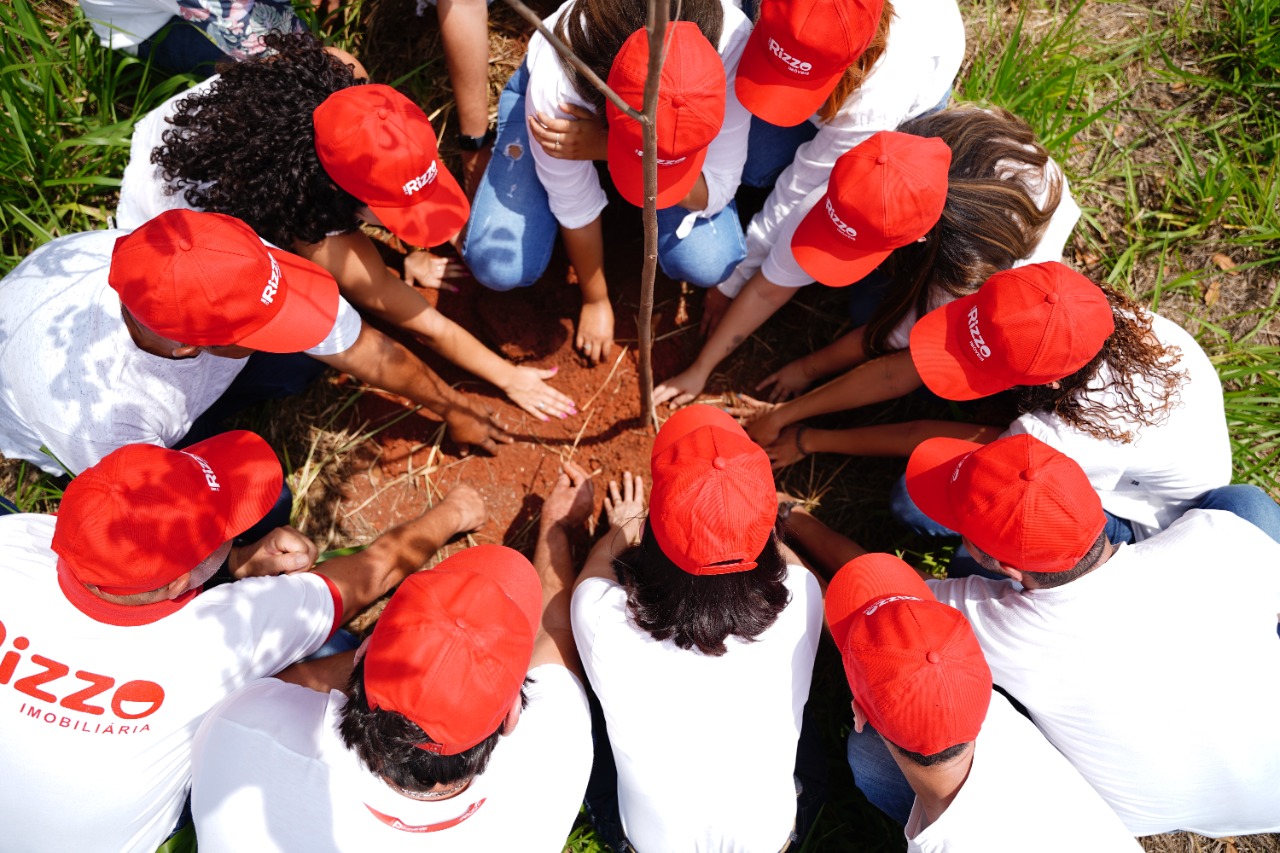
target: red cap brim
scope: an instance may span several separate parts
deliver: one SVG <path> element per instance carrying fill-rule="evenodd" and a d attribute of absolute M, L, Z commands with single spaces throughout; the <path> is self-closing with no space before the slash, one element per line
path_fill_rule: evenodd
<path fill-rule="evenodd" d="M 843 649 L 850 622 L 854 614 L 874 600 L 891 596 L 913 597 L 929 601 L 936 600 L 923 579 L 909 566 L 896 556 L 882 553 L 871 553 L 855 558 L 839 570 L 829 586 L 824 602 L 827 622 L 838 648 Z"/>
<path fill-rule="evenodd" d="M 798 125 L 818 111 L 836 86 L 845 69 L 826 75 L 812 74 L 807 78 L 800 78 L 782 73 L 773 64 L 768 55 L 767 38 L 760 29 L 754 29 L 745 46 L 735 77 L 735 92 L 740 103 L 754 115 L 771 124 L 786 127 Z"/>
<path fill-rule="evenodd" d="M 956 532 L 962 532 L 963 520 L 961 514 L 951 503 L 952 478 L 962 458 L 981 448 L 981 444 L 948 437 L 939 437 L 927 440 L 916 447 L 909 458 L 906 473 L 906 485 L 909 496 L 921 511 L 935 521 Z"/>
<path fill-rule="evenodd" d="M 332 331 L 338 308 L 338 288 L 334 277 L 321 267 L 290 252 L 266 247 L 268 252 L 281 267 L 281 276 L 287 286 L 276 294 L 284 293 L 284 301 L 276 315 L 265 325 L 235 342 L 239 345 L 268 353 L 296 353 L 309 349 L 319 344 Z"/>
<path fill-rule="evenodd" d="M 817 281 L 827 286 L 841 287 L 856 283 L 871 273 L 892 253 L 892 249 L 880 251 L 859 251 L 851 241 L 836 232 L 829 218 L 823 212 L 824 196 L 804 217 L 794 233 L 791 243 L 792 254 L 798 264 Z M 847 246 L 845 251 L 833 251 L 833 247 Z"/>
<path fill-rule="evenodd" d="M 369 208 L 385 227 L 408 245 L 423 248 L 429 248 L 446 243 L 459 233 L 469 217 L 470 207 L 465 194 L 451 172 L 441 166 L 437 174 L 435 191 L 416 204 L 402 207 L 384 207 L 370 204 Z"/>
<path fill-rule="evenodd" d="M 609 134 L 608 151 L 608 165 L 611 178 L 620 195 L 628 202 L 640 208 L 644 206 L 644 181 L 642 160 L 636 157 L 637 140 L 628 133 L 614 131 Z M 685 198 L 696 183 L 706 159 L 707 149 L 702 149 L 686 156 L 682 162 L 668 166 L 657 166 L 658 189 L 656 205 L 657 209 L 664 209 L 675 205 Z"/>
<path fill-rule="evenodd" d="M 961 332 L 967 332 L 967 315 L 977 299 L 976 293 L 955 300 L 930 312 L 918 320 L 911 331 L 909 347 L 913 363 L 926 386 L 934 393 L 946 399 L 960 401 L 977 399 L 1007 390 L 1014 386 L 1007 379 L 989 370 L 982 370 L 968 354 L 966 337 Z"/>

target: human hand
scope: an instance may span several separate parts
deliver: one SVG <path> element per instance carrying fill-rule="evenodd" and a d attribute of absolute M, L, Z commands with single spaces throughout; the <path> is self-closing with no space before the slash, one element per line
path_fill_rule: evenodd
<path fill-rule="evenodd" d="M 558 119 L 539 111 L 536 116 L 528 118 L 530 137 L 541 145 L 545 153 L 554 158 L 570 160 L 607 160 L 608 131 L 595 114 L 583 107 L 562 102 L 559 106 L 561 111 L 575 117 L 571 119 Z"/>
<path fill-rule="evenodd" d="M 572 399 L 546 384 L 544 380 L 553 377 L 559 368 L 541 369 L 524 366 L 513 366 L 510 380 L 501 387 L 504 393 L 518 406 L 539 420 L 545 422 L 549 420 L 548 414 L 562 419 L 568 416 L 577 414 L 576 405 Z"/>
<path fill-rule="evenodd" d="M 744 425 L 749 436 L 764 448 L 776 441 L 780 432 L 789 423 L 779 413 L 782 406 L 753 398 L 744 394 L 738 394 L 734 405 L 726 407 L 726 411 Z"/>
<path fill-rule="evenodd" d="M 575 344 L 576 349 L 580 352 L 593 364 L 597 364 L 610 355 L 613 347 L 614 317 L 611 304 L 607 299 L 597 302 L 584 302 L 580 314 Z"/>
<path fill-rule="evenodd" d="M 712 334 L 732 303 L 733 299 L 720 291 L 718 287 L 706 288 L 703 311 L 699 329 L 700 334 L 706 337 Z"/>
<path fill-rule="evenodd" d="M 492 455 L 497 455 L 499 443 L 510 444 L 515 440 L 498 423 L 493 413 L 486 408 L 478 411 L 469 407 L 458 406 L 448 411 L 444 416 L 449 436 L 459 447 L 462 455 L 467 455 L 472 447 L 477 447 Z"/>
<path fill-rule="evenodd" d="M 477 530 L 487 521 L 487 507 L 480 493 L 473 487 L 467 484 L 458 484 L 448 492 L 439 506 L 452 508 L 456 518 L 452 536 Z"/>
<path fill-rule="evenodd" d="M 450 259 L 434 255 L 424 250 L 415 250 L 405 256 L 403 280 L 408 284 L 430 289 L 438 289 L 458 293 L 458 288 L 448 280 L 462 278 L 467 275 L 465 269 Z"/>
<path fill-rule="evenodd" d="M 787 427 L 781 432 L 776 440 L 764 448 L 770 460 L 772 469 L 776 471 L 795 463 L 804 458 L 807 454 L 802 445 L 803 436 L 807 428 L 803 426 Z"/>
<path fill-rule="evenodd" d="M 540 523 L 543 533 L 556 525 L 568 529 L 583 523 L 590 515 L 594 506 L 594 486 L 588 472 L 571 461 L 565 461 L 550 493 L 543 504 Z"/>
<path fill-rule="evenodd" d="M 233 578 L 264 577 L 288 574 L 307 570 L 313 565 L 318 555 L 317 545 L 290 525 L 273 529 L 255 543 L 232 547 L 229 557 L 228 567 Z"/>
<path fill-rule="evenodd" d="M 654 404 L 670 403 L 673 408 L 685 405 L 694 401 L 703 391 L 708 377 L 700 370 L 695 365 L 658 385 L 654 390 Z"/>
<path fill-rule="evenodd" d="M 626 537 L 628 546 L 640 544 L 646 508 L 643 477 L 633 476 L 630 471 L 624 471 L 621 489 L 617 481 L 611 480 L 608 487 L 608 493 L 604 499 L 604 508 L 611 528 L 622 533 Z"/>
<path fill-rule="evenodd" d="M 811 383 L 812 379 L 805 368 L 805 359 L 801 358 L 791 362 L 763 379 L 753 390 L 762 391 L 768 386 L 773 386 L 768 395 L 768 401 L 774 403 L 787 400 L 804 390 Z"/>

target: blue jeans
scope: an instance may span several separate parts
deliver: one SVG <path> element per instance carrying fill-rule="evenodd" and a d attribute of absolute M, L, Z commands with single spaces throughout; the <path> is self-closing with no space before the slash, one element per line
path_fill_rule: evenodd
<path fill-rule="evenodd" d="M 461 255 L 476 279 L 487 288 L 501 291 L 530 286 L 542 277 L 549 263 L 559 229 L 529 150 L 532 145 L 525 120 L 525 92 L 530 74 L 524 63 L 505 85 L 499 100 L 497 132 L 494 153 L 482 177 L 474 201 Z M 674 233 L 688 212 L 678 205 L 658 211 L 658 259 L 663 272 L 670 278 L 709 288 L 727 277 L 747 253 L 736 205 L 732 203 L 710 218 L 698 219 L 689 235 L 680 240 Z"/>
<path fill-rule="evenodd" d="M 1212 489 L 1203 496 L 1197 505 L 1199 509 L 1228 511 L 1252 523 L 1258 527 L 1274 541 L 1280 544 L 1280 506 L 1263 490 L 1256 486 L 1245 484 L 1234 484 Z"/>
<path fill-rule="evenodd" d="M 861 734 L 851 729 L 847 743 L 847 759 L 854 777 L 855 786 L 862 792 L 869 802 L 898 823 L 906 826 L 915 798 L 915 794 L 882 738 L 870 725 L 865 725 Z"/>

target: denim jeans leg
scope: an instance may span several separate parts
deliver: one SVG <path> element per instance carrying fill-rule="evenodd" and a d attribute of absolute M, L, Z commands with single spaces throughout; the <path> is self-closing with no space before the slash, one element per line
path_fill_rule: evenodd
<path fill-rule="evenodd" d="M 1132 522 L 1104 510 L 1106 520 L 1104 531 L 1109 541 L 1113 544 L 1132 544 L 1136 539 Z"/>
<path fill-rule="evenodd" d="M 697 219 L 690 233 L 683 238 L 676 237 L 676 230 L 689 212 L 678 206 L 658 210 L 658 249 L 660 266 L 667 276 L 703 288 L 711 287 L 726 279 L 746 255 L 745 239 L 735 203 L 731 203 L 713 217 Z"/>
<path fill-rule="evenodd" d="M 1275 541 L 1280 543 L 1280 506 L 1263 490 L 1256 486 L 1245 484 L 1233 484 L 1210 490 L 1202 497 L 1197 505 L 1199 509 L 1228 511 L 1252 523 L 1258 527 Z"/>
<path fill-rule="evenodd" d="M 797 809 L 793 834 L 796 848 L 802 847 L 827 798 L 827 765 L 823 747 L 823 739 L 810 702 L 806 703 L 803 713 L 801 729 L 797 744 L 797 754 L 794 772 L 797 794 Z"/>
<path fill-rule="evenodd" d="M 890 509 L 893 517 L 915 534 L 924 536 L 959 537 L 959 533 L 937 522 L 920 510 L 911 497 L 907 489 L 904 475 L 897 480 L 891 490 L 890 501 Z"/>
<path fill-rule="evenodd" d="M 905 826 L 910 816 L 915 794 L 882 738 L 870 725 L 865 725 L 862 732 L 851 731 L 847 742 L 847 759 L 853 773 L 855 785 L 872 804 L 898 823 Z"/>
<path fill-rule="evenodd" d="M 753 116 L 750 125 L 748 143 L 748 154 L 741 180 L 747 186 L 760 188 L 771 187 L 785 168 L 791 164 L 799 147 L 816 136 L 818 128 L 807 120 L 793 127 L 780 127 Z"/>
<path fill-rule="evenodd" d="M 558 231 L 558 224 L 550 208 L 547 194 L 540 181 L 530 149 L 531 142 L 525 120 L 525 92 L 530 74 L 523 63 L 506 85 L 499 99 L 498 120 L 494 150 L 477 189 L 462 250 L 463 259 L 476 279 L 487 288 L 503 291 L 531 285 L 541 277 L 549 263 Z"/>

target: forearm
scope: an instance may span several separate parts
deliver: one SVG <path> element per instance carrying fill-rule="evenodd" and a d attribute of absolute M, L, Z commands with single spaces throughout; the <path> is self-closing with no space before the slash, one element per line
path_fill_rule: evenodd
<path fill-rule="evenodd" d="M 466 397 L 450 387 L 429 367 L 405 348 L 382 333 L 365 324 L 355 344 L 343 352 L 328 356 L 315 356 L 321 361 L 360 380 L 373 387 L 401 396 L 443 417 L 455 409 L 470 409 Z"/>
<path fill-rule="evenodd" d="M 847 537 L 835 531 L 808 513 L 795 509 L 785 523 L 786 538 L 801 550 L 820 576 L 831 577 L 844 565 L 851 560 L 868 553 L 866 549 Z"/>
<path fill-rule="evenodd" d="M 489 124 L 487 80 L 488 70 L 488 20 L 487 7 L 482 0 L 438 0 L 437 7 L 442 43 L 456 104 L 458 132 L 470 136 L 484 136 Z"/>
<path fill-rule="evenodd" d="M 543 628 L 548 631 L 557 629 L 570 630 L 570 599 L 575 579 L 575 573 L 568 535 L 564 528 L 557 523 L 541 531 L 535 547 L 533 563 L 539 574 L 543 592 Z"/>
<path fill-rule="evenodd" d="M 598 215 L 593 221 L 579 228 L 561 228 L 564 243 L 569 259 L 578 277 L 583 296 L 584 303 L 608 301 L 608 294 L 603 265 L 604 257 L 604 245 L 600 218 Z"/>
<path fill-rule="evenodd" d="M 428 341 L 432 348 L 446 359 L 501 389 L 505 389 L 513 379 L 515 366 L 487 347 L 460 325 L 436 312 L 439 321 L 436 336 Z"/>
<path fill-rule="evenodd" d="M 1002 428 L 961 422 L 936 420 L 918 420 L 904 423 L 895 423 L 836 430 L 805 429 L 802 437 L 803 451 L 807 453 L 834 453 L 863 456 L 907 457 L 925 440 L 936 437 L 950 437 L 984 444 L 994 440 L 1001 432 Z"/>
<path fill-rule="evenodd" d="M 771 414 L 776 420 L 779 427 L 799 422 L 822 414 L 856 408 L 900 397 L 923 385 L 909 354 L 906 350 L 866 362 L 832 381 L 774 410 Z"/>
<path fill-rule="evenodd" d="M 816 379 L 851 369 L 866 360 L 864 341 L 865 327 L 860 327 L 839 338 L 835 341 L 803 358 L 803 367 L 806 374 Z"/>
<path fill-rule="evenodd" d="M 748 337 L 793 297 L 797 289 L 780 287 L 769 282 L 761 273 L 757 272 L 730 305 L 722 319 L 704 345 L 692 368 L 707 376 Z"/>
<path fill-rule="evenodd" d="M 279 680 L 306 687 L 319 692 L 326 693 L 334 689 L 342 689 L 349 681 L 354 665 L 355 649 L 318 659 L 301 661 L 286 668 L 275 676 Z"/>

